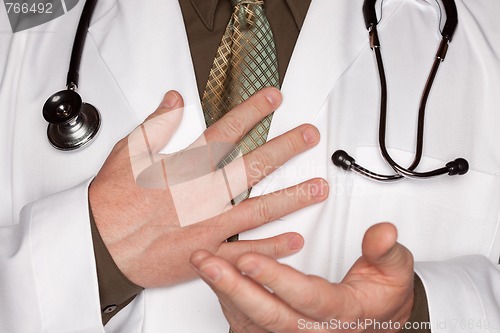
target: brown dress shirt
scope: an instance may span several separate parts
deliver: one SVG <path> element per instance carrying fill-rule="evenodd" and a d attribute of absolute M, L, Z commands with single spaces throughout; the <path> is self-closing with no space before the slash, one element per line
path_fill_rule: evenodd
<path fill-rule="evenodd" d="M 230 0 L 179 0 L 185 24 L 195 72 L 200 99 L 204 91 L 217 49 L 230 18 L 232 11 Z M 130 281 L 121 273 L 108 252 L 99 234 L 91 215 L 91 222 L 99 285 L 99 290 L 103 322 L 104 324 L 134 299 L 137 294 L 143 289 Z M 265 0 L 265 12 L 274 35 L 277 54 L 280 83 L 282 83 L 297 39 L 308 10 L 311 0 Z M 423 322 L 428 321 L 427 301 L 424 288 L 419 278 L 415 274 L 415 302 L 410 322 Z M 414 330 L 411 332 L 431 332 L 423 330 Z"/>

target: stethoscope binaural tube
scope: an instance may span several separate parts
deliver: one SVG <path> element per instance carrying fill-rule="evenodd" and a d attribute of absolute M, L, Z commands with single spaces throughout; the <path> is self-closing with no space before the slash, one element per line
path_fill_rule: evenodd
<path fill-rule="evenodd" d="M 414 159 L 411 165 L 407 169 L 401 166 L 393 160 L 386 148 L 387 92 L 387 86 L 384 68 L 380 50 L 380 43 L 377 32 L 377 19 L 375 9 L 376 0 L 365 0 L 363 7 L 363 13 L 366 27 L 369 32 L 370 46 L 375 55 L 380 82 L 381 90 L 381 97 L 379 131 L 379 145 L 382 156 L 387 163 L 396 173 L 392 175 L 383 175 L 372 172 L 356 163 L 354 159 L 346 152 L 342 150 L 337 150 L 332 156 L 332 162 L 337 166 L 345 170 L 351 170 L 367 178 L 384 182 L 389 182 L 401 180 L 405 178 L 413 178 L 417 179 L 428 178 L 446 174 L 450 175 L 462 175 L 468 172 L 469 166 L 468 162 L 462 158 L 458 158 L 453 161 L 448 162 L 445 166 L 434 170 L 423 172 L 417 172 L 413 170 L 419 165 L 423 151 L 423 141 L 425 110 L 429 94 L 435 77 L 440 64 L 445 58 L 449 43 L 452 38 L 458 21 L 456 7 L 453 0 L 443 0 L 444 7 L 447 15 L 447 19 L 442 32 L 442 39 L 435 57 L 433 65 L 428 78 L 421 98 L 418 116 L 418 124 L 416 150 Z"/>
<path fill-rule="evenodd" d="M 87 32 L 92 14 L 94 10 L 97 0 L 88 0 L 85 4 L 83 10 L 78 26 L 73 46 L 67 78 L 67 89 L 57 92 L 48 98 L 43 107 L 42 113 L 45 120 L 49 123 L 47 131 L 47 135 L 50 143 L 56 148 L 65 151 L 73 150 L 84 146 L 91 142 L 98 132 L 100 127 L 101 120 L 98 110 L 92 105 L 87 103 L 83 103 L 81 97 L 77 92 L 79 76 L 79 69 Z"/>

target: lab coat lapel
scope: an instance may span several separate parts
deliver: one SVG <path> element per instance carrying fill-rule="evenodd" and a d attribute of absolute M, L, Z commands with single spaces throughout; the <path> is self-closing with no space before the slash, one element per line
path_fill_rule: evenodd
<path fill-rule="evenodd" d="M 282 106 L 275 112 L 269 135 L 270 138 L 280 134 L 295 126 L 312 121 L 327 97 L 336 81 L 366 45 L 367 39 L 366 31 L 363 27 L 361 11 L 361 1 L 343 0 L 313 0 L 311 4 L 299 37 L 286 74 L 282 88 L 284 99 Z"/>
<path fill-rule="evenodd" d="M 269 134 L 269 140 L 303 123 L 312 123 L 334 86 L 336 81 L 347 69 L 367 44 L 367 33 L 362 20 L 362 2 L 349 0 L 313 0 L 310 6 L 293 54 L 282 86 L 282 90 L 284 98 L 281 106 L 274 114 Z M 273 174 L 255 189 L 251 195 L 257 195 L 263 193 L 273 179 Z"/>
<path fill-rule="evenodd" d="M 141 119 L 145 118 L 156 109 L 164 93 L 171 89 L 178 90 L 184 98 L 186 106 L 181 124 L 178 130 L 167 147 L 166 151 L 175 151 L 183 148 L 192 141 L 204 130 L 205 126 L 201 110 L 188 43 L 181 11 L 177 1 L 152 0 L 148 1 L 125 1 L 117 0 L 107 11 L 105 15 L 99 18 L 89 27 L 89 32 L 93 41 L 96 45 L 103 60 L 106 64 L 132 110 Z"/>

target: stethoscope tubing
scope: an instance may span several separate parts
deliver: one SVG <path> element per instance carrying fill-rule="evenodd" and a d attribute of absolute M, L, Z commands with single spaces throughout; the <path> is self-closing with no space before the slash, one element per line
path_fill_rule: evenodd
<path fill-rule="evenodd" d="M 423 144 L 425 112 L 427 101 L 432 85 L 440 64 L 445 58 L 440 59 L 436 58 L 430 72 L 421 98 L 418 115 L 416 151 L 414 159 L 411 165 L 407 168 L 402 167 L 392 158 L 387 149 L 386 142 L 387 110 L 387 82 L 382 58 L 380 49 L 380 45 L 375 45 L 373 49 L 376 59 L 380 81 L 381 91 L 380 119 L 379 124 L 379 144 L 382 156 L 384 159 L 398 175 L 392 175 L 397 179 L 400 177 L 412 178 L 416 179 L 421 178 L 429 178 L 449 173 L 447 166 L 426 172 L 416 172 L 414 170 L 420 163 L 423 152 Z M 372 32 L 376 34 L 376 27 L 372 27 Z M 443 42 L 447 43 L 447 41 L 443 36 Z"/>
<path fill-rule="evenodd" d="M 69 89 L 73 85 L 77 87 L 79 80 L 79 70 L 83 52 L 85 42 L 87 33 L 90 23 L 91 18 L 95 8 L 97 0 L 86 0 L 78 25 L 73 45 L 71 56 L 70 63 L 68 71 L 66 84 Z"/>
<path fill-rule="evenodd" d="M 385 182 L 393 182 L 407 178 L 420 179 L 430 178 L 446 174 L 451 175 L 462 175 L 468 172 L 469 166 L 465 159 L 459 158 L 449 162 L 444 167 L 424 172 L 415 171 L 421 160 L 423 153 L 423 144 L 426 106 L 431 89 L 440 65 L 444 61 L 450 41 L 458 23 L 456 6 L 453 0 L 443 0 L 447 14 L 447 20 L 442 32 L 442 38 L 421 97 L 418 114 L 417 126 L 416 149 L 414 159 L 408 168 L 404 168 L 393 159 L 387 149 L 386 143 L 387 109 L 387 83 L 377 28 L 378 23 L 375 10 L 376 0 L 364 0 L 363 11 L 366 27 L 369 33 L 370 48 L 374 51 L 380 84 L 380 105 L 379 128 L 379 146 L 382 157 L 390 167 L 394 170 L 395 174 L 391 175 L 384 175 L 373 172 L 357 164 L 354 159 L 342 150 L 337 150 L 332 156 L 332 162 L 345 170 L 351 170 L 370 179 Z"/>

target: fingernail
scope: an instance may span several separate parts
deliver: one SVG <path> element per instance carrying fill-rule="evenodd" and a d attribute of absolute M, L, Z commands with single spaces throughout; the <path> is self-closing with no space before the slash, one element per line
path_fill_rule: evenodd
<path fill-rule="evenodd" d="M 305 130 L 303 133 L 303 137 L 305 142 L 309 144 L 312 144 L 316 142 L 318 137 L 318 131 L 313 128 L 309 127 L 305 129 Z"/>
<path fill-rule="evenodd" d="M 250 276 L 254 276 L 258 274 L 259 272 L 259 266 L 252 260 L 248 260 L 250 261 L 244 262 L 245 263 L 239 265 L 239 269 L 244 273 Z"/>
<path fill-rule="evenodd" d="M 172 91 L 168 91 L 170 92 L 167 92 L 163 100 L 162 105 L 163 106 L 167 108 L 172 108 L 176 103 L 178 99 L 178 96 Z"/>
<path fill-rule="evenodd" d="M 325 196 L 326 193 L 328 193 L 328 185 L 326 181 L 322 180 L 316 182 L 311 185 L 310 184 L 309 190 L 310 194 L 315 197 L 321 197 Z"/>
<path fill-rule="evenodd" d="M 294 236 L 289 242 L 289 249 L 293 251 L 297 251 L 301 249 L 303 246 L 304 245 L 303 238 L 299 236 Z"/>
<path fill-rule="evenodd" d="M 281 100 L 281 93 L 278 89 L 274 88 L 265 88 L 266 92 L 266 98 L 273 107 L 277 107 Z"/>
<path fill-rule="evenodd" d="M 270 104 L 274 104 L 275 100 L 273 96 L 270 94 L 269 93 L 266 97 L 266 98 L 269 102 Z"/>
<path fill-rule="evenodd" d="M 201 273 L 210 281 L 213 283 L 218 282 L 216 281 L 220 280 L 222 274 L 220 268 L 214 265 L 210 265 L 208 266 L 207 266 L 200 268 Z"/>

